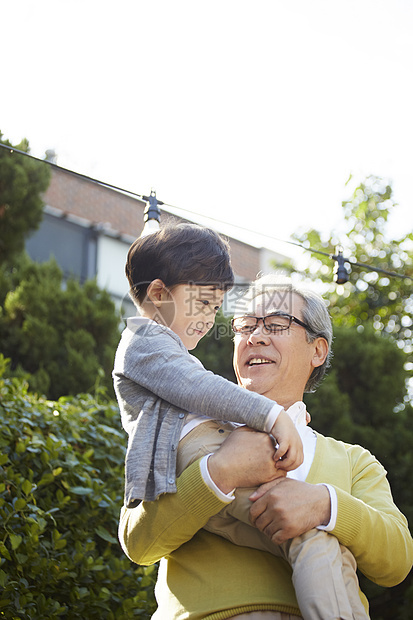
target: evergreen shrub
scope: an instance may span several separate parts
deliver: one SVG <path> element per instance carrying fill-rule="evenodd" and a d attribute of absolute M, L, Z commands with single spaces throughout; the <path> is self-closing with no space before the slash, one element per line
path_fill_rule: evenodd
<path fill-rule="evenodd" d="M 25 382 L 18 378 L 3 379 L 6 361 L 0 355 L 0 618 L 21 619 L 52 619 L 57 618 L 91 620 L 134 618 L 149 618 L 155 609 L 153 595 L 156 567 L 138 567 L 123 554 L 117 539 L 118 518 L 123 496 L 123 468 L 125 449 L 125 435 L 120 425 L 119 412 L 115 403 L 104 398 L 102 394 L 61 398 L 57 401 L 50 401 L 29 392 Z"/>

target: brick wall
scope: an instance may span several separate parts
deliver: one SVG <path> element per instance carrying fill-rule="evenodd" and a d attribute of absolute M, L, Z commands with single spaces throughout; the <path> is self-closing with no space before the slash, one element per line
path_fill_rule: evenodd
<path fill-rule="evenodd" d="M 45 203 L 64 212 L 79 216 L 94 224 L 103 223 L 109 223 L 113 229 L 121 233 L 135 237 L 139 236 L 143 227 L 143 214 L 146 203 L 117 191 L 98 184 L 53 167 L 50 185 L 44 196 Z"/>

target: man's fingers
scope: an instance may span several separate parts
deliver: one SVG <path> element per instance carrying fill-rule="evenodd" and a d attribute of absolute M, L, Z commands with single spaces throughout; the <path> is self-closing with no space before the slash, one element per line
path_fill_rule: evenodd
<path fill-rule="evenodd" d="M 273 479 L 275 480 L 270 480 L 270 482 L 266 482 L 255 489 L 254 493 L 250 494 L 249 498 L 252 502 L 256 502 L 261 497 L 268 491 L 281 482 L 285 479 L 285 475 Z M 264 508 L 265 510 L 265 505 Z"/>
<path fill-rule="evenodd" d="M 279 483 L 277 482 L 283 478 L 278 478 L 266 483 L 261 485 L 248 497 L 251 501 L 255 502 L 267 492 L 273 485 Z"/>
<path fill-rule="evenodd" d="M 251 520 L 254 526 L 267 536 L 270 540 L 276 544 L 279 544 L 286 541 L 289 537 L 286 531 L 282 526 L 280 522 L 276 521 L 273 517 L 268 511 L 264 509 L 264 511 L 255 518 L 250 514 Z"/>
<path fill-rule="evenodd" d="M 274 521 L 272 516 L 266 511 L 264 506 L 264 511 L 257 516 L 253 517 L 251 509 L 250 513 L 250 517 L 253 525 L 263 533 L 273 542 L 278 545 L 288 539 L 285 531 L 280 524 Z"/>
<path fill-rule="evenodd" d="M 258 529 L 264 533 L 265 528 L 270 525 L 271 521 L 266 514 L 265 505 L 262 510 L 260 509 L 256 510 L 257 504 L 254 504 L 250 510 L 250 518 L 253 525 Z"/>
<path fill-rule="evenodd" d="M 278 545 L 283 543 L 290 538 L 283 532 L 285 531 L 281 529 L 276 531 L 270 535 L 267 534 L 270 539 L 273 543 Z"/>

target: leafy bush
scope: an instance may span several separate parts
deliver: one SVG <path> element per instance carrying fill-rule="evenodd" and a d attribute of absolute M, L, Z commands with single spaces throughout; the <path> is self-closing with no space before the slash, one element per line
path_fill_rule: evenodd
<path fill-rule="evenodd" d="M 55 402 L 40 398 L 28 392 L 26 384 L 20 378 L 2 379 L 6 363 L 0 355 L 0 587 L 0 618 L 27 619 L 78 618 L 92 620 L 141 617 L 148 619 L 155 608 L 152 592 L 156 573 L 156 567 L 139 567 L 131 563 L 122 552 L 117 539 L 117 527 L 123 492 L 123 469 L 125 437 L 120 425 L 118 408 L 113 401 L 105 401 L 102 395 L 95 397 L 88 395 L 61 398 Z"/>

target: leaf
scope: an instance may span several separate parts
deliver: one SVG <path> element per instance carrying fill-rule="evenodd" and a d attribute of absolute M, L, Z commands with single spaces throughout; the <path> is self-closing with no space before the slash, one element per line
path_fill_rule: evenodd
<path fill-rule="evenodd" d="M 17 511 L 24 509 L 26 507 L 27 503 L 23 498 L 18 498 L 15 503 L 14 505 L 14 509 Z"/>
<path fill-rule="evenodd" d="M 7 559 L 10 560 L 12 559 L 8 550 L 4 543 L 1 540 L 0 542 L 0 554 Z"/>
<path fill-rule="evenodd" d="M 13 550 L 17 549 L 21 543 L 23 539 L 22 536 L 14 534 L 10 534 L 9 536 L 11 545 Z"/>
<path fill-rule="evenodd" d="M 95 529 L 95 533 L 100 537 L 106 541 L 115 544 L 119 543 L 118 542 L 118 540 L 111 535 L 107 530 L 100 526 L 96 528 Z"/>
<path fill-rule="evenodd" d="M 20 441 L 16 444 L 16 450 L 17 454 L 22 454 L 25 452 L 26 448 L 25 443 L 24 443 Z"/>
<path fill-rule="evenodd" d="M 11 599 L 1 599 L 0 602 L 0 607 L 5 607 L 7 606 L 12 602 Z"/>
<path fill-rule="evenodd" d="M 22 485 L 22 489 L 25 494 L 25 495 L 29 495 L 31 491 L 33 486 L 31 482 L 30 481 L 26 479 L 23 483 Z"/>
<path fill-rule="evenodd" d="M 41 479 L 38 484 L 39 487 L 43 485 L 49 484 L 49 483 L 53 482 L 55 477 L 54 477 L 53 473 L 48 472 L 48 473 L 43 474 L 42 478 Z"/>
<path fill-rule="evenodd" d="M 73 493 L 77 495 L 89 495 L 93 493 L 94 492 L 92 488 L 76 486 L 77 487 L 70 487 L 69 490 Z"/>

